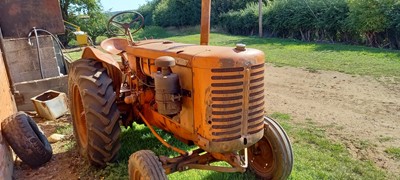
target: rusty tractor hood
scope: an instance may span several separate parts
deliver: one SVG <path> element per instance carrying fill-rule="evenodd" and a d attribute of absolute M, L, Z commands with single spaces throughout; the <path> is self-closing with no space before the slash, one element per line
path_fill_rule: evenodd
<path fill-rule="evenodd" d="M 195 68 L 208 68 L 223 67 L 227 68 L 232 67 L 244 67 L 262 63 L 264 62 L 264 54 L 262 51 L 250 48 L 246 48 L 245 50 L 240 50 L 235 47 L 229 47 L 211 46 L 177 43 L 167 40 L 146 40 L 144 41 L 136 42 L 134 45 L 126 47 L 126 51 L 129 54 L 134 54 L 138 57 L 143 57 L 153 59 L 167 55 L 176 58 L 177 64 L 180 65 Z"/>

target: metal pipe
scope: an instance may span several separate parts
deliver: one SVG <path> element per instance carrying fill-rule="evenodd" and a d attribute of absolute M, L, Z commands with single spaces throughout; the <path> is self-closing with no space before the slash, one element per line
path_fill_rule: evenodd
<path fill-rule="evenodd" d="M 64 67 L 68 75 L 68 69 L 66 64 L 65 61 L 64 53 L 61 51 L 64 49 L 66 49 L 62 44 L 60 41 L 55 35 L 48 31 L 43 29 L 36 29 L 36 31 L 43 32 L 49 34 L 56 42 L 56 43 L 58 46 L 60 50 L 62 57 L 63 60 L 62 61 Z M 32 29 L 28 35 L 28 44 L 32 46 L 34 45 L 31 42 L 29 37 L 30 37 L 33 31 Z M 72 58 L 68 55 L 70 54 L 66 54 L 71 60 Z"/>
<path fill-rule="evenodd" d="M 165 146 L 170 149 L 171 149 L 176 152 L 182 155 L 186 155 L 188 154 L 187 152 L 180 149 L 171 145 L 168 143 L 158 134 L 157 133 L 153 128 L 151 125 L 142 114 L 142 113 L 137 110 L 136 111 L 139 115 L 143 121 L 150 130 L 155 137 Z"/>
<path fill-rule="evenodd" d="M 201 22 L 201 37 L 200 44 L 203 45 L 208 45 L 209 43 L 210 29 L 210 25 L 211 7 L 211 0 L 202 0 L 202 5 Z"/>
<path fill-rule="evenodd" d="M 38 55 L 39 65 L 41 76 L 42 80 L 44 77 L 42 63 L 40 48 L 39 40 L 37 32 L 36 27 L 33 27 L 33 30 L 36 38 L 37 48 Z"/>
<path fill-rule="evenodd" d="M 3 36 L 1 26 L 0 29 L 0 46 L 1 44 L 0 50 L 3 59 L 6 72 L 8 78 L 7 78 L 9 82 L 10 90 L 12 93 L 13 94 L 15 94 L 15 88 L 11 79 L 11 76 L 9 68 L 7 61 L 7 59 L 5 55 L 5 48 Z"/>

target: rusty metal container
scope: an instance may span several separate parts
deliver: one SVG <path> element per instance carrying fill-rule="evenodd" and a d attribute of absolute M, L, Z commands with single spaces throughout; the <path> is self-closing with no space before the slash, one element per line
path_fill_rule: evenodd
<path fill-rule="evenodd" d="M 68 110 L 67 103 L 67 97 L 65 93 L 50 90 L 47 91 L 35 97 L 31 98 L 32 101 L 37 112 L 39 116 L 44 118 L 46 119 L 53 120 L 58 118 L 65 114 Z"/>

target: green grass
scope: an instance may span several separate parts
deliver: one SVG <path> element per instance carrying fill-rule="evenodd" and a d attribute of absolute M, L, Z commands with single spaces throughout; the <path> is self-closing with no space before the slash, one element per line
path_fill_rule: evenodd
<path fill-rule="evenodd" d="M 277 119 L 286 121 L 291 120 L 291 116 L 288 114 L 276 112 L 275 112 L 268 117 L 270 117 L 274 119 Z"/>
<path fill-rule="evenodd" d="M 345 146 L 341 143 L 331 141 L 326 136 L 324 128 L 317 127 L 312 121 L 311 119 L 307 119 L 308 123 L 301 124 L 292 122 L 287 118 L 291 115 L 279 113 L 274 113 L 269 116 L 275 118 L 285 129 L 291 139 L 294 153 L 295 164 L 291 175 L 289 179 L 387 179 L 386 175 L 384 171 L 378 168 L 371 161 L 361 161 L 352 158 Z"/>
<path fill-rule="evenodd" d="M 353 159 L 344 145 L 340 143 L 333 142 L 326 137 L 325 129 L 309 124 L 298 124 L 291 121 L 290 115 L 282 113 L 274 113 L 269 116 L 275 118 L 284 127 L 292 141 L 295 163 L 292 173 L 289 179 L 297 180 L 310 179 L 386 179 L 388 178 L 384 171 L 376 167 L 372 162 Z M 166 148 L 162 145 L 158 141 L 144 125 L 140 125 L 134 124 L 133 128 L 123 128 L 121 138 L 122 145 L 118 159 L 118 163 L 111 164 L 102 170 L 98 170 L 95 174 L 99 177 L 105 177 L 105 179 L 127 179 L 128 175 L 127 162 L 131 153 L 143 149 L 149 149 L 153 151 L 158 155 L 162 155 L 172 157 L 178 154 Z M 230 179 L 255 179 L 254 175 L 249 172 L 243 174 L 239 173 L 222 173 L 210 171 L 196 170 L 190 170 L 183 172 L 177 172 L 169 175 L 169 179 Z M 176 140 L 170 135 L 159 130 L 157 130 L 164 138 L 168 142 L 184 150 L 192 150 L 197 147 L 192 146 L 188 146 Z M 218 162 L 213 165 L 226 166 L 226 163 Z M 395 152 L 399 153 L 397 148 Z"/>
<path fill-rule="evenodd" d="M 56 126 L 56 133 L 59 134 L 65 135 L 69 135 L 73 134 L 73 128 L 71 124 L 66 124 L 68 125 L 63 126 L 65 125 L 61 126 Z"/>
<path fill-rule="evenodd" d="M 281 66 L 286 66 L 301 67 L 307 69 L 311 72 L 317 72 L 317 70 L 326 70 L 337 71 L 350 74 L 367 75 L 378 77 L 383 76 L 391 76 L 400 77 L 400 51 L 348 45 L 336 44 L 326 44 L 308 43 L 295 40 L 290 40 L 270 38 L 262 38 L 235 36 L 212 33 L 210 39 L 210 45 L 229 46 L 234 47 L 236 43 L 245 43 L 247 47 L 259 49 L 266 53 L 266 61 Z M 200 35 L 196 35 L 176 36 L 169 39 L 179 42 L 198 44 Z"/>
<path fill-rule="evenodd" d="M 80 59 L 82 55 L 83 49 L 76 49 L 76 50 L 65 52 L 63 52 L 64 54 L 65 55 L 69 58 L 74 61 Z"/>
<path fill-rule="evenodd" d="M 393 140 L 394 138 L 393 137 L 389 137 L 380 135 L 380 137 L 378 139 L 379 142 L 383 143 L 384 142 L 388 142 Z"/>
<path fill-rule="evenodd" d="M 400 160 L 400 148 L 396 147 L 392 147 L 387 149 L 384 151 L 393 157 L 399 160 Z"/>
<path fill-rule="evenodd" d="M 122 128 L 121 142 L 122 146 L 119 152 L 118 163 L 110 164 L 105 170 L 100 170 L 95 174 L 99 174 L 107 179 L 128 179 L 128 171 L 127 169 L 129 156 L 133 153 L 139 150 L 145 149 L 149 149 L 156 153 L 157 155 L 161 155 L 170 157 L 174 157 L 178 155 L 177 153 L 173 151 L 168 149 L 159 142 L 150 131 L 146 126 L 134 123 L 134 126 L 131 128 Z M 176 173 L 169 175 L 169 179 L 233 179 L 254 179 L 254 175 L 247 173 L 242 174 L 240 173 L 220 173 L 212 171 L 189 170 L 181 173 Z M 169 143 L 179 148 L 184 150 L 191 151 L 197 148 L 196 146 L 188 146 L 184 144 L 177 140 L 167 133 L 166 133 L 161 130 L 157 129 L 156 131 Z M 226 166 L 228 164 L 221 162 L 217 162 L 212 165 Z"/>
<path fill-rule="evenodd" d="M 262 50 L 266 56 L 266 61 L 274 64 L 277 66 L 284 66 L 301 67 L 312 73 L 316 73 L 320 70 L 327 70 L 359 75 L 368 75 L 376 77 L 396 77 L 400 82 L 400 51 L 384 49 L 372 48 L 362 46 L 358 46 L 338 44 L 326 44 L 310 43 L 294 40 L 270 38 L 264 38 L 237 36 L 216 33 L 212 33 L 210 37 L 210 45 L 234 47 L 238 43 L 245 43 L 248 48 L 254 48 Z M 190 27 L 178 29 L 164 29 L 159 27 L 149 26 L 133 35 L 136 40 L 148 38 L 164 38 L 183 43 L 199 44 L 200 35 L 198 33 L 198 27 Z M 74 52 L 69 54 L 75 59 L 80 58 L 80 52 Z"/>

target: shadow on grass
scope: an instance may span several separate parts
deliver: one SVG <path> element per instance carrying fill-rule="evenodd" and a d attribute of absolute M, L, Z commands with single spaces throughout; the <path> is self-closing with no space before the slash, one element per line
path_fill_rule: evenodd
<path fill-rule="evenodd" d="M 328 51 L 347 52 L 353 52 L 366 53 L 381 54 L 385 54 L 388 56 L 393 56 L 400 57 L 400 51 L 398 50 L 386 49 L 369 47 L 357 45 L 352 45 L 336 43 L 334 44 L 314 44 L 317 46 L 313 49 L 316 51 Z"/>
<path fill-rule="evenodd" d="M 110 180 L 119 177 L 127 177 L 127 172 L 128 160 L 130 155 L 135 152 L 144 149 L 151 150 L 157 155 L 172 157 L 178 156 L 179 154 L 167 148 L 158 141 L 146 126 L 142 125 L 137 125 L 135 122 L 133 128 L 122 128 L 121 139 L 121 148 L 119 152 L 118 161 L 120 163 L 110 165 L 107 169 Z M 190 171 L 178 172 L 169 175 L 170 179 L 187 179 L 185 178 L 194 179 L 254 179 L 254 175 L 248 172 L 244 173 L 224 173 L 212 171 L 198 170 L 188 170 Z M 169 134 L 159 129 L 156 129 L 157 133 L 161 135 L 167 142 L 179 148 L 187 151 L 191 151 L 197 148 L 197 146 L 189 146 L 179 141 Z M 212 165 L 223 166 L 227 166 L 227 163 L 221 162 L 217 162 Z"/>
<path fill-rule="evenodd" d="M 129 127 L 126 129 L 122 127 L 121 140 L 121 148 L 119 152 L 118 160 L 123 161 L 128 160 L 130 155 L 136 151 L 146 149 L 151 150 L 158 155 L 166 156 L 170 157 L 174 156 L 178 156 L 179 154 L 167 148 L 160 142 L 158 140 L 145 125 L 137 125 L 135 122 L 133 128 Z M 179 148 L 187 151 L 196 148 L 187 145 L 177 140 L 169 134 L 159 129 L 156 129 L 157 133 L 161 135 L 168 143 L 173 145 Z"/>

